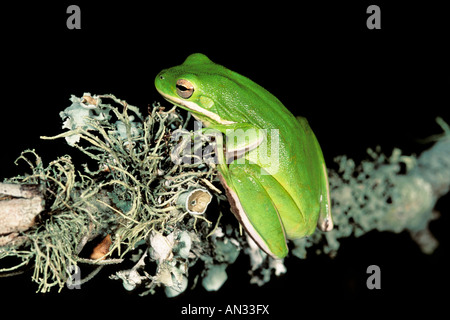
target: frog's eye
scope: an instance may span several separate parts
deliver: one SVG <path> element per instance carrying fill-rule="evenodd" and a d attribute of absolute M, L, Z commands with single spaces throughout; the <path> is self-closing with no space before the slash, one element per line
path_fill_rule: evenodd
<path fill-rule="evenodd" d="M 189 98 L 193 95 L 194 91 L 194 87 L 191 82 L 187 81 L 189 80 L 179 79 L 176 84 L 176 91 L 179 96 L 184 99 L 188 99 Z"/>

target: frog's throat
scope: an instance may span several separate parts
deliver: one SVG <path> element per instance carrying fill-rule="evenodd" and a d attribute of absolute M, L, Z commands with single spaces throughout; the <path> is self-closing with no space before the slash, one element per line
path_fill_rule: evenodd
<path fill-rule="evenodd" d="M 178 106 L 183 107 L 194 112 L 201 114 L 210 119 L 213 120 L 218 123 L 224 125 L 234 124 L 235 122 L 222 119 L 219 115 L 214 113 L 199 106 L 191 101 L 188 101 L 180 99 L 176 97 L 170 96 L 164 93 L 157 89 L 160 94 L 168 101 Z"/>

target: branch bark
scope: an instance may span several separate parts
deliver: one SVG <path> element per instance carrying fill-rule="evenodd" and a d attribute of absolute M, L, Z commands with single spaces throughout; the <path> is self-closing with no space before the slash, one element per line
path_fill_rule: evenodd
<path fill-rule="evenodd" d="M 0 246 L 4 246 L 17 238 L 20 232 L 28 229 L 34 225 L 36 218 L 44 209 L 45 202 L 39 185 L 21 184 L 0 183 Z"/>

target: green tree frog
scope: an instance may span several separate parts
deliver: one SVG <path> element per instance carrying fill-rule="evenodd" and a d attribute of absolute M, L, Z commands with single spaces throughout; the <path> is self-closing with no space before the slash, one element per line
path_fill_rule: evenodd
<path fill-rule="evenodd" d="M 318 142 L 306 119 L 301 117 L 295 118 L 280 101 L 265 89 L 246 77 L 213 62 L 205 55 L 198 53 L 189 56 L 183 64 L 162 71 L 156 76 L 155 85 L 158 92 L 167 100 L 175 105 L 187 110 L 206 127 L 220 131 L 227 137 L 225 150 L 219 152 L 218 174 L 231 206 L 231 210 L 244 228 L 261 249 L 274 258 L 283 259 L 288 253 L 287 239 L 294 239 L 312 235 L 317 225 L 321 230 L 328 231 L 333 228 L 327 171 L 323 155 Z M 278 157 L 276 165 L 265 160 L 266 155 Z"/>

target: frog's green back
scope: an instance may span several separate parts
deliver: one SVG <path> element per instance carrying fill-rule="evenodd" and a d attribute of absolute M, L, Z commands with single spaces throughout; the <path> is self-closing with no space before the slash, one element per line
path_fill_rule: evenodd
<path fill-rule="evenodd" d="M 183 69 L 201 79 L 198 84 L 201 86 L 201 90 L 208 93 L 215 102 L 218 113 L 225 119 L 232 119 L 253 124 L 259 128 L 283 130 L 285 132 L 290 132 L 302 130 L 302 126 L 287 108 L 277 98 L 264 88 L 246 77 L 213 62 L 203 54 L 194 54 L 189 56 L 183 64 L 179 66 L 181 74 Z M 221 90 L 221 87 L 226 88 L 226 90 Z"/>

